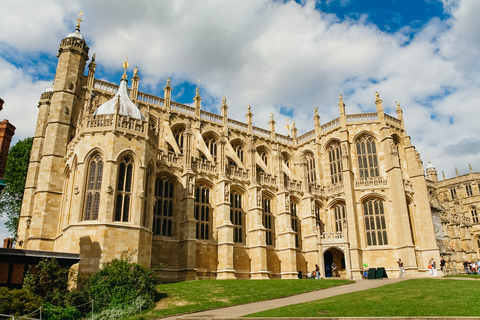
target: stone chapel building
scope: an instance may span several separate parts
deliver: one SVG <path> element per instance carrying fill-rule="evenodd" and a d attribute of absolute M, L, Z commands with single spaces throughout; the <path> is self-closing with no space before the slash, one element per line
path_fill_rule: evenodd
<path fill-rule="evenodd" d="M 41 94 L 38 106 L 38 117 L 19 226 L 17 248 L 81 254 L 80 272 L 95 272 L 101 264 L 121 255 L 123 251 L 134 252 L 134 261 L 152 268 L 164 263 L 161 281 L 174 281 L 203 278 L 234 279 L 296 278 L 299 271 L 313 270 L 317 263 L 325 276 L 325 268 L 335 261 L 342 277 L 361 279 L 364 264 L 374 267 L 385 267 L 390 277 L 398 276 L 397 260 L 402 257 L 408 276 L 424 275 L 430 258 L 439 259 L 422 161 L 405 130 L 402 111 L 398 102 L 395 116 L 386 114 L 378 92 L 372 102 L 373 113 L 348 114 L 340 95 L 338 118 L 322 124 L 316 109 L 311 131 L 299 136 L 293 123 L 290 137 L 276 133 L 273 114 L 266 129 L 252 126 L 254 108 L 246 107 L 246 123 L 228 118 L 228 105 L 224 97 L 219 115 L 202 110 L 200 93 L 197 89 L 193 107 L 172 101 L 170 79 L 165 85 L 163 98 L 139 92 L 139 75 L 136 67 L 129 88 L 126 71 L 129 63 L 124 64 L 125 72 L 118 85 L 95 79 L 96 57 L 92 55 L 85 74 L 90 49 L 78 28 L 60 42 L 54 86 Z"/>

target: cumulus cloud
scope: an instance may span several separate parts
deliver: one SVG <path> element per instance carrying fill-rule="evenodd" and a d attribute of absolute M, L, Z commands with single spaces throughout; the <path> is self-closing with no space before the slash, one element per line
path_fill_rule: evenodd
<path fill-rule="evenodd" d="M 293 1 L 282 2 L 270 0 L 224 1 L 215 0 L 195 1 L 182 0 L 157 2 L 141 0 L 134 3 L 86 0 L 79 5 L 61 1 L 22 2 L 9 0 L 2 4 L 0 29 L 12 31 L 0 34 L 0 41 L 22 54 L 41 51 L 51 60 L 62 37 L 74 30 L 78 10 L 85 10 L 81 31 L 91 49 L 90 53 L 96 52 L 99 68 L 110 81 L 119 82 L 107 75 L 119 72 L 126 53 L 133 65 L 138 65 L 141 77 L 140 90 L 161 96 L 170 68 L 174 97 L 190 103 L 197 80 L 201 79 L 202 108 L 217 113 L 226 89 L 230 117 L 244 122 L 247 104 L 251 104 L 255 125 L 268 129 L 269 114 L 274 112 L 277 132 L 285 134 L 286 118 L 294 119 L 300 134 L 313 129 L 313 114 L 315 106 L 319 108 L 322 124 L 338 116 L 338 94 L 343 93 L 347 113 L 375 112 L 375 91 L 379 91 L 387 113 L 396 116 L 396 99 L 402 104 L 407 132 L 425 160 L 428 154 L 438 171 L 445 171 L 447 176 L 454 176 L 454 167 L 458 166 L 460 171 L 468 169 L 467 160 L 480 170 L 480 160 L 472 155 L 444 154 L 445 146 L 452 146 L 472 136 L 466 129 L 475 128 L 480 112 L 476 107 L 475 96 L 479 88 L 480 65 L 477 61 L 480 51 L 479 19 L 480 3 L 473 1 L 443 1 L 445 9 L 451 16 L 446 20 L 432 19 L 416 31 L 407 26 L 394 33 L 384 33 L 359 14 L 357 19 L 338 17 L 318 11 L 314 1 L 306 1 L 299 4 Z M 37 81 L 34 74 L 42 71 L 38 65 L 31 70 L 20 69 L 7 60 L 0 60 L 0 74 L 8 76 L 7 89 L 0 85 L 0 94 L 25 114 L 34 119 L 36 115 L 35 107 L 39 95 L 49 84 Z M 27 123 L 17 113 L 7 115 L 12 122 Z M 17 133 L 33 136 L 33 126 L 29 125 Z"/>
<path fill-rule="evenodd" d="M 449 155 L 453 154 L 458 156 L 469 155 L 475 155 L 480 153 L 480 139 L 472 137 L 468 137 L 470 138 L 465 138 L 459 141 L 455 144 L 446 145 L 443 151 L 445 155 Z"/>

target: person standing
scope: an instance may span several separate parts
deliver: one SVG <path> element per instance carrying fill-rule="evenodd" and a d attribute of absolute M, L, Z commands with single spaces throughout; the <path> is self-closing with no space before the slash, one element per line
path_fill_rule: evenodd
<path fill-rule="evenodd" d="M 316 279 L 320 279 L 320 269 L 318 265 L 319 264 L 315 264 L 316 278 Z"/>
<path fill-rule="evenodd" d="M 443 257 L 441 257 L 441 259 L 440 264 L 442 273 L 445 275 L 446 273 L 445 267 L 446 263 Z"/>
<path fill-rule="evenodd" d="M 403 278 L 405 273 L 404 267 L 404 263 L 402 262 L 400 258 L 399 258 L 397 262 L 399 269 L 399 278 Z"/>
<path fill-rule="evenodd" d="M 331 265 L 332 271 L 332 277 L 336 277 L 336 274 L 337 266 L 334 261 L 333 261 Z"/>
<path fill-rule="evenodd" d="M 432 271 L 432 275 L 433 277 L 437 277 L 438 275 L 436 267 L 436 263 L 433 257 L 431 260 Z"/>

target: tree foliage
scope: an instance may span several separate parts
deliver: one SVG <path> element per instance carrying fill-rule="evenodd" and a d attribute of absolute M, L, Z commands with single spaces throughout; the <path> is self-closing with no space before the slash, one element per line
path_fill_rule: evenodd
<path fill-rule="evenodd" d="M 42 300 L 41 296 L 36 295 L 30 291 L 25 289 L 13 289 L 11 290 L 5 287 L 0 287 L 0 314 L 7 314 L 17 316 L 26 315 L 37 310 L 41 306 Z"/>
<path fill-rule="evenodd" d="M 39 262 L 35 272 L 29 271 L 25 277 L 24 282 L 24 288 L 25 288 L 42 297 L 44 301 L 52 303 L 56 305 L 62 304 L 68 291 L 68 284 L 69 268 L 60 266 L 56 259 L 44 259 Z"/>
<path fill-rule="evenodd" d="M 32 149 L 33 138 L 28 138 L 19 141 L 10 148 L 5 170 L 4 179 L 6 185 L 0 197 L 0 216 L 8 219 L 5 224 L 7 229 L 12 235 L 15 238 L 17 234 L 18 225 L 26 180 L 28 169 L 31 149 Z"/>

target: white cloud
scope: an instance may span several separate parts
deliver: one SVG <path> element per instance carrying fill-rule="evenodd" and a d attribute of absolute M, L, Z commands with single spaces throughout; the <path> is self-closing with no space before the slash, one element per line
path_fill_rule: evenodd
<path fill-rule="evenodd" d="M 118 72 L 127 53 L 132 64 L 140 66 L 140 91 L 161 93 L 168 71 L 172 69 L 172 84 L 187 81 L 195 83 L 200 79 L 204 108 L 217 112 L 226 88 L 230 117 L 244 122 L 247 104 L 251 103 L 255 125 L 268 128 L 269 114 L 274 111 L 278 131 L 285 133 L 286 116 L 278 114 L 281 106 L 294 110 L 294 119 L 301 134 L 313 128 L 314 105 L 319 106 L 322 124 L 338 116 L 338 92 L 343 92 L 348 113 L 375 111 L 374 92 L 379 90 L 387 112 L 395 116 L 395 100 L 399 100 L 404 110 L 407 132 L 426 162 L 427 153 L 439 172 L 445 171 L 448 177 L 453 175 L 455 165 L 462 172 L 468 171 L 467 160 L 480 171 L 480 159 L 476 157 L 443 153 L 446 146 L 474 137 L 467 129 L 475 126 L 480 115 L 474 98 L 479 88 L 480 65 L 477 61 L 480 51 L 479 19 L 480 3 L 476 1 L 444 1 L 446 11 L 453 15 L 448 21 L 431 20 L 409 40 L 408 34 L 413 31 L 407 27 L 393 34 L 384 33 L 364 19 L 339 21 L 335 15 L 317 12 L 313 0 L 300 5 L 294 2 L 260 1 L 145 1 L 126 2 L 89 0 L 74 4 L 61 1 L 7 1 L 2 3 L 0 30 L 10 30 L 0 34 L 1 41 L 22 53 L 42 51 L 54 54 L 62 37 L 73 31 L 78 10 L 85 10 L 81 31 L 91 49 L 90 53 L 97 52 L 97 63 L 108 72 Z M 36 103 L 41 92 L 50 85 L 35 81 L 34 71 L 18 69 L 0 58 L 0 74 L 8 78 L 7 87 L 0 86 L 0 94 L 8 103 L 2 115 L 17 126 L 17 135 L 33 136 L 32 120 L 36 117 Z M 173 96 L 181 94 L 182 89 L 174 86 Z M 207 105 L 207 101 L 216 101 L 218 105 Z M 9 106 L 16 111 L 9 113 Z"/>

